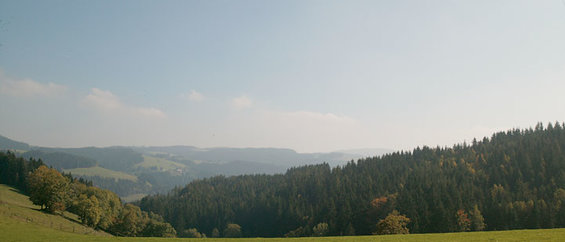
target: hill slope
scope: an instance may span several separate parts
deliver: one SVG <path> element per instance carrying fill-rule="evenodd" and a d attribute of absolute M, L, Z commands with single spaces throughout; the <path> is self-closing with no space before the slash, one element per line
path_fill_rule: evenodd
<path fill-rule="evenodd" d="M 47 165 L 59 170 L 65 169 L 82 168 L 92 167 L 97 165 L 97 162 L 95 160 L 83 157 L 62 152 L 48 152 L 40 150 L 32 150 L 21 154 L 21 157 L 28 159 L 32 158 L 36 159 L 40 159 Z"/>
<path fill-rule="evenodd" d="M 194 227 L 207 234 L 215 228 L 222 228 L 228 223 L 241 224 L 244 236 L 282 236 L 291 231 L 296 235 L 309 235 L 313 226 L 319 223 L 328 223 L 330 235 L 369 234 L 375 230 L 375 224 L 395 209 L 412 220 L 408 226 L 411 232 L 448 232 L 471 229 L 475 230 L 486 229 L 491 230 L 565 227 L 565 130 L 561 124 L 549 125 L 546 129 L 539 123 L 535 129 L 512 130 L 495 134 L 490 138 L 468 144 L 455 145 L 451 148 L 417 148 L 410 152 L 399 152 L 352 162 L 342 167 L 331 168 L 328 164 L 313 165 L 290 169 L 283 175 L 250 175 L 234 177 L 218 177 L 195 181 L 166 195 L 152 196 L 142 199 L 140 206 L 144 209 L 163 215 L 178 230 Z"/>
<path fill-rule="evenodd" d="M 115 192 L 123 199 L 137 198 L 146 194 L 153 194 L 169 190 L 177 186 L 185 185 L 192 180 L 220 175 L 228 176 L 246 174 L 269 174 L 284 173 L 288 168 L 299 165 L 327 162 L 333 165 L 344 164 L 349 161 L 363 156 L 358 154 L 342 152 L 324 153 L 301 153 L 288 149 L 266 148 L 211 148 L 205 149 L 188 146 L 146 147 L 104 147 L 62 148 L 32 147 L 25 143 L 16 141 L 0 136 L 0 150 L 16 150 L 16 154 L 26 159 L 33 158 L 42 160 L 47 166 L 51 166 L 60 171 L 72 172 L 76 176 L 92 181 L 94 185 Z M 373 152 L 381 152 L 384 150 L 374 150 Z"/>
<path fill-rule="evenodd" d="M 27 196 L 21 194 L 11 187 L 1 184 L 0 189 L 0 238 L 5 241 L 131 241 L 199 241 L 203 239 L 184 239 L 142 238 L 115 237 L 78 224 L 62 217 L 43 213 L 36 210 L 37 208 L 29 202 Z M 328 237 L 295 239 L 291 241 L 408 241 L 514 241 L 518 240 L 525 241 L 555 241 L 565 236 L 565 229 L 554 229 L 550 230 L 531 230 L 484 232 L 416 235 L 363 236 L 351 237 Z M 230 241 L 257 241 L 280 242 L 288 241 L 288 239 L 280 238 L 267 239 L 263 238 L 224 239 L 218 238 L 208 238 L 207 241 L 215 242 Z"/>
<path fill-rule="evenodd" d="M 126 172 L 130 171 L 134 165 L 143 162 L 143 158 L 141 154 L 137 152 L 130 148 L 124 147 L 109 147 L 105 148 L 89 147 L 82 148 L 37 148 L 40 150 L 46 152 L 61 152 L 71 154 L 76 156 L 85 157 L 89 159 L 97 161 L 99 165 L 105 168 L 117 171 L 121 171 Z"/>
<path fill-rule="evenodd" d="M 15 150 L 26 151 L 30 149 L 30 147 L 29 145 L 25 143 L 12 140 L 6 137 L 0 135 L 0 150 Z"/>
<path fill-rule="evenodd" d="M 76 215 L 65 212 L 64 217 L 50 214 L 38 211 L 40 206 L 33 205 L 27 196 L 19 193 L 17 189 L 0 183 L 0 227 L 0 231 L 10 231 L 10 236 L 5 235 L 1 237 L 9 241 L 13 240 L 17 240 L 18 236 L 21 236 L 25 233 L 29 233 L 29 229 L 26 232 L 25 228 L 33 228 L 36 230 L 48 232 L 53 231 L 81 234 L 87 234 L 101 236 L 112 236 L 106 233 L 98 231 L 80 224 Z M 38 240 L 45 240 L 41 233 L 37 233 L 34 238 Z"/>
<path fill-rule="evenodd" d="M 291 149 L 273 148 L 206 148 L 206 149 L 189 146 L 170 146 L 166 147 L 134 147 L 141 152 L 146 152 L 152 154 L 168 154 L 178 159 L 183 159 L 187 160 L 204 162 L 225 163 L 238 161 L 245 162 L 249 162 L 267 164 L 277 167 L 282 167 L 285 169 L 293 166 L 326 162 L 333 166 L 343 164 L 352 159 L 356 159 L 365 156 L 363 152 L 367 152 L 367 150 L 353 150 L 341 152 L 319 153 L 299 153 Z M 377 155 L 383 154 L 392 151 L 384 149 L 375 149 L 368 152 Z"/>

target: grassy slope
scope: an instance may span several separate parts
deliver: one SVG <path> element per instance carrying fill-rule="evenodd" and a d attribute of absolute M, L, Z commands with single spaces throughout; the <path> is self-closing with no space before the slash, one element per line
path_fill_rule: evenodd
<path fill-rule="evenodd" d="M 61 216 L 44 213 L 39 210 L 39 206 L 33 205 L 27 196 L 19 193 L 17 190 L 5 185 L 0 184 L 0 238 L 4 239 L 8 241 L 17 240 L 21 237 L 27 240 L 35 240 L 42 237 L 45 232 L 52 232 L 56 234 L 61 233 L 61 236 L 68 236 L 67 233 L 71 235 L 81 234 L 85 234 L 101 236 L 111 236 L 103 232 L 97 231 L 77 223 L 78 219 L 76 215 L 66 212 Z"/>
<path fill-rule="evenodd" d="M 138 180 L 136 176 L 121 172 L 107 169 L 105 168 L 96 166 L 96 167 L 83 168 L 67 169 L 63 171 L 66 173 L 72 173 L 73 175 L 84 176 L 98 176 L 106 178 L 122 179 L 134 181 L 134 182 Z"/>
<path fill-rule="evenodd" d="M 181 169 L 186 167 L 186 165 L 168 160 L 161 158 L 150 156 L 143 155 L 143 157 L 144 161 L 140 163 L 135 165 L 135 167 L 141 167 L 146 169 L 150 169 L 152 168 L 157 170 L 158 171 L 165 171 L 174 170 L 178 168 L 182 168 Z"/>
<path fill-rule="evenodd" d="M 111 237 L 107 234 L 83 226 L 72 221 L 76 220 L 76 216 L 66 213 L 66 218 L 37 211 L 38 207 L 31 204 L 28 197 L 5 185 L 0 185 L 0 241 L 125 241 L 211 241 L 233 241 L 237 242 L 252 241 L 284 242 L 293 241 L 334 241 L 338 242 L 353 241 L 562 241 L 565 236 L 565 229 L 530 230 L 460 233 L 403 235 L 339 237 L 307 238 L 281 238 L 265 239 L 261 238 L 227 239 L 177 239 L 155 238 L 125 238 Z"/>

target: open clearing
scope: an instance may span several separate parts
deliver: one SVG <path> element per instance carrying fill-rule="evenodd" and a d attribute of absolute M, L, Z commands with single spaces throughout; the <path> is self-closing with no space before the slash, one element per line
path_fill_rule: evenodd
<path fill-rule="evenodd" d="M 168 160 L 161 158 L 151 156 L 143 155 L 143 157 L 144 161 L 135 165 L 135 167 L 140 167 L 146 169 L 153 169 L 157 171 L 167 171 L 186 168 L 186 165 Z"/>
<path fill-rule="evenodd" d="M 137 177 L 136 176 L 121 172 L 107 169 L 102 167 L 96 166 L 94 167 L 85 168 L 65 169 L 64 172 L 67 173 L 71 173 L 72 175 L 79 176 L 99 176 L 105 178 L 109 178 L 129 180 L 136 182 L 137 181 Z"/>
<path fill-rule="evenodd" d="M 121 198 L 122 201 L 127 203 L 136 201 L 140 200 L 144 197 L 148 195 L 144 193 L 135 193 L 137 194 L 132 194 Z"/>

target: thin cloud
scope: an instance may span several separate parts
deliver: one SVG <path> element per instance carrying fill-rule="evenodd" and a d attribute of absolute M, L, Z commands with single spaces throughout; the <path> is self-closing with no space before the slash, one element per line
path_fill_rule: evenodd
<path fill-rule="evenodd" d="M 119 112 L 132 114 L 147 117 L 160 118 L 164 118 L 167 116 L 162 111 L 156 108 L 138 107 L 131 106 L 127 105 L 120 101 L 118 97 L 109 91 L 102 90 L 97 88 L 92 88 L 90 93 L 83 99 L 82 103 L 88 106 L 92 107 L 104 112 Z"/>
<path fill-rule="evenodd" d="M 236 98 L 233 98 L 230 102 L 231 107 L 235 109 L 244 109 L 249 108 L 253 106 L 253 101 L 248 97 L 244 95 Z"/>
<path fill-rule="evenodd" d="M 19 97 L 34 97 L 38 96 L 51 97 L 60 95 L 66 92 L 68 88 L 65 86 L 57 84 L 50 82 L 46 84 L 40 83 L 35 81 L 31 79 L 24 79 L 18 80 L 12 79 L 8 77 L 0 70 L 0 92 L 7 95 Z"/>
<path fill-rule="evenodd" d="M 167 117 L 166 116 L 160 109 L 154 108 L 133 108 L 132 110 L 134 113 L 148 117 L 163 118 Z"/>
<path fill-rule="evenodd" d="M 229 123 L 220 134 L 224 138 L 225 146 L 241 146 L 241 144 L 252 147 L 285 147 L 294 149 L 301 152 L 322 152 L 352 147 L 372 146 L 374 142 L 368 139 L 368 130 L 364 123 L 352 117 L 330 113 L 324 113 L 309 111 L 283 111 L 259 108 L 255 108 L 247 112 L 233 112 L 229 118 L 225 122 Z"/>
<path fill-rule="evenodd" d="M 92 88 L 90 93 L 84 98 L 83 102 L 88 105 L 104 111 L 115 110 L 119 109 L 124 108 L 124 104 L 120 102 L 119 98 L 109 91 L 105 91 L 97 88 Z"/>
<path fill-rule="evenodd" d="M 184 97 L 190 101 L 195 102 L 199 102 L 204 101 L 206 97 L 203 94 L 198 92 L 194 90 L 191 90 L 188 94 L 184 94 L 183 97 Z"/>

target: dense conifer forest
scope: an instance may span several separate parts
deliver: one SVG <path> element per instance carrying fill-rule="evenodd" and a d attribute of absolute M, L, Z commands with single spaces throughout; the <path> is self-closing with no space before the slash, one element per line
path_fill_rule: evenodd
<path fill-rule="evenodd" d="M 508 229 L 565 227 L 565 129 L 562 123 L 548 124 L 546 128 L 540 123 L 534 128 L 522 130 L 517 129 L 496 133 L 492 137 L 447 147 L 419 147 L 411 151 L 401 151 L 381 156 L 351 161 L 346 165 L 333 168 L 326 164 L 304 166 L 290 169 L 283 175 L 246 175 L 230 177 L 220 176 L 194 181 L 184 187 L 176 188 L 167 194 L 144 197 L 139 204 L 142 209 L 161 215 L 179 231 L 196 231 L 219 237 L 229 226 L 238 225 L 242 236 L 248 237 L 265 236 L 360 235 L 376 233 L 387 225 L 379 221 L 391 218 L 406 224 L 407 231 L 400 232 L 421 233 L 480 230 L 504 230 Z"/>

